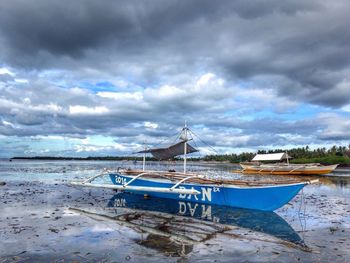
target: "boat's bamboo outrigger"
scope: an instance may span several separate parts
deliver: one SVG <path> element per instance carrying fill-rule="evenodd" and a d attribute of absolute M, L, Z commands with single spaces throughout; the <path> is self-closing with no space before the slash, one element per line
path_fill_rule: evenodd
<path fill-rule="evenodd" d="M 176 188 L 184 182 L 194 177 L 195 176 L 188 176 L 182 179 L 178 182 L 172 186 L 168 188 L 156 187 L 148 187 L 134 186 L 130 186 L 131 183 L 143 176 L 152 174 L 157 175 L 160 173 L 155 171 L 149 171 L 151 172 L 146 172 L 138 174 L 138 175 L 133 177 L 130 181 L 126 182 L 121 185 L 101 184 L 90 183 L 99 177 L 105 176 L 105 175 L 111 173 L 109 172 L 100 174 L 92 177 L 82 182 L 71 182 L 72 185 L 92 187 L 95 188 L 105 188 L 117 190 L 134 191 L 146 191 L 162 193 L 178 194 L 191 195 L 196 195 L 200 193 L 200 192 L 194 189 L 188 189 Z"/>

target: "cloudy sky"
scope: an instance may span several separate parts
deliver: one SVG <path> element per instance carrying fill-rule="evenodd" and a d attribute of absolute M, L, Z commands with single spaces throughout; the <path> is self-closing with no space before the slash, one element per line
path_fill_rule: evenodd
<path fill-rule="evenodd" d="M 221 153 L 255 151 L 259 149 L 288 148 L 307 145 L 313 147 L 350 144 L 350 3 L 346 1 L 297 0 L 289 1 L 270 0 L 258 1 L 166 1 L 162 0 L 140 1 L 92 1 L 0 0 L 0 157 L 44 155 L 78 156 L 117 155 L 129 154 L 140 148 L 144 142 L 155 145 L 174 135 L 186 121 L 195 133 Z M 197 142 L 203 154 L 210 153 L 211 149 Z"/>

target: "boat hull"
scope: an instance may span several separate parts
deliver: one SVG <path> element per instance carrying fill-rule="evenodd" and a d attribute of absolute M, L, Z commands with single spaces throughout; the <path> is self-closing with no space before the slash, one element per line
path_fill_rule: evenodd
<path fill-rule="evenodd" d="M 200 193 L 196 195 L 188 194 L 179 194 L 158 192 L 142 191 L 128 191 L 143 195 L 146 194 L 152 196 L 200 203 L 218 205 L 224 205 L 234 207 L 267 211 L 273 211 L 283 206 L 298 194 L 297 193 L 308 183 L 305 182 L 301 183 L 297 183 L 281 185 L 257 186 L 212 185 L 188 183 L 183 183 L 177 188 L 188 189 L 195 189 Z M 143 178 L 134 180 L 131 184 L 132 186 L 170 188 L 175 185 L 175 183 L 165 179 Z M 109 175 L 113 184 L 120 185 L 127 183 L 134 178 L 133 176 L 116 173 L 111 173 Z"/>
<path fill-rule="evenodd" d="M 318 166 L 299 166 L 293 165 L 289 166 L 267 165 L 252 165 L 242 164 L 241 162 L 240 166 L 243 168 L 242 172 L 248 174 L 261 174 L 284 175 L 322 175 L 330 173 L 334 171 L 338 165 Z"/>

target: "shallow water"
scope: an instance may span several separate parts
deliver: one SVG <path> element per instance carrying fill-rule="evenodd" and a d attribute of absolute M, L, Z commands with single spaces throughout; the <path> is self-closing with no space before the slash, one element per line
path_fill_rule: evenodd
<path fill-rule="evenodd" d="M 87 161 L 22 161 L 0 161 L 0 181 L 6 181 L 6 186 L 0 186 L 0 262 L 8 262 L 21 261 L 25 262 L 61 260 L 87 262 L 95 261 L 116 262 L 152 262 L 156 261 L 183 262 L 199 261 L 204 262 L 230 262 L 234 261 L 289 262 L 301 261 L 308 262 L 350 262 L 350 170 L 341 169 L 328 176 L 318 177 L 322 183 L 307 186 L 290 203 L 272 213 L 213 206 L 155 198 L 144 199 L 142 196 L 99 189 L 89 189 L 69 186 L 67 182 L 88 177 L 101 172 L 103 168 L 114 170 L 120 167 L 141 168 L 141 162 L 135 165 L 131 162 Z M 230 173 L 238 166 L 215 164 L 196 164 L 189 164 L 188 169 L 221 177 L 243 178 L 250 180 L 262 179 L 261 176 L 245 175 Z M 147 169 L 172 169 L 181 170 L 181 164 L 169 163 L 165 164 L 149 163 Z M 274 180 L 282 177 L 272 176 Z"/>

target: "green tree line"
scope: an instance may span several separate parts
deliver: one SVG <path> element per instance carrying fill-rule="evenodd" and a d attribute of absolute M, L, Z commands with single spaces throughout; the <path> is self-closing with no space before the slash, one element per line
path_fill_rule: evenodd
<path fill-rule="evenodd" d="M 327 149 L 324 147 L 311 150 L 309 146 L 299 148 L 295 148 L 287 150 L 280 149 L 268 150 L 260 150 L 256 153 L 261 154 L 275 153 L 282 152 L 287 152 L 292 158 L 290 163 L 307 163 L 314 162 L 326 164 L 350 164 L 350 144 L 349 147 L 341 146 L 332 146 L 331 148 Z M 234 154 L 236 153 L 221 155 L 208 155 L 202 158 L 202 160 L 207 161 L 228 161 L 232 163 L 237 163 L 242 162 L 249 161 L 257 154 L 252 152 L 242 152 L 244 153 Z"/>

